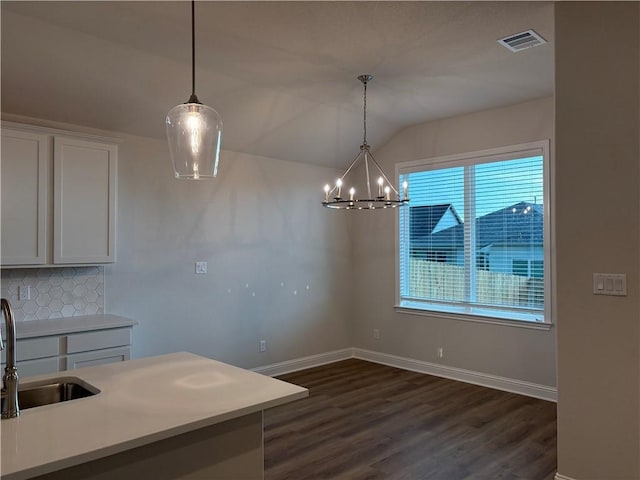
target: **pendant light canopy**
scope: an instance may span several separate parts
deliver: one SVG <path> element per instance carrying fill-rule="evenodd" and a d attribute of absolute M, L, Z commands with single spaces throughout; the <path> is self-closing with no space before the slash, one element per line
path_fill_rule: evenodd
<path fill-rule="evenodd" d="M 214 109 L 201 103 L 195 93 L 195 0 L 191 1 L 192 12 L 192 93 L 186 103 L 177 105 L 168 112 L 166 119 L 166 129 L 170 152 L 176 178 L 195 179 L 215 178 L 217 173 L 222 135 L 222 118 Z"/>
<path fill-rule="evenodd" d="M 370 147 L 367 143 L 367 124 L 366 119 L 367 83 L 374 78 L 370 75 L 361 75 L 357 77 L 364 85 L 363 104 L 363 142 L 357 155 L 344 173 L 336 181 L 332 188 L 328 183 L 324 188 L 324 199 L 322 206 L 335 209 L 351 209 L 364 210 L 386 208 L 393 208 L 405 205 L 410 200 L 407 196 L 408 184 L 404 181 L 402 197 L 371 153 Z M 372 192 L 371 183 L 371 176 L 376 179 L 376 185 L 377 191 Z M 358 196 L 359 192 L 363 196 Z"/>

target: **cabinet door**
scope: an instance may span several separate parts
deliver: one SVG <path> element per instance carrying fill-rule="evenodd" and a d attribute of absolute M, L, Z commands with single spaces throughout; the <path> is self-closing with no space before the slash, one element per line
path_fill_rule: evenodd
<path fill-rule="evenodd" d="M 20 380 L 21 382 L 27 377 L 57 372 L 61 370 L 60 365 L 61 357 L 53 357 L 49 358 L 23 361 L 18 361 L 16 366 Z M 3 363 L 0 367 L 4 373 L 5 366 Z"/>
<path fill-rule="evenodd" d="M 1 261 L 2 265 L 32 265 L 45 264 L 47 260 L 47 240 L 48 168 L 50 157 L 50 136 L 3 128 L 1 148 Z"/>
<path fill-rule="evenodd" d="M 115 145 L 56 136 L 54 140 L 54 252 L 53 259 L 55 264 L 108 263 L 115 261 L 115 228 L 117 149 Z"/>

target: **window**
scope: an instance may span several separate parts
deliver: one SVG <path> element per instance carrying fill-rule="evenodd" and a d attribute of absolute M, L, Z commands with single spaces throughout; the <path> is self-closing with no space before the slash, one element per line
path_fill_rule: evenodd
<path fill-rule="evenodd" d="M 481 319 L 549 323 L 549 233 L 547 172 L 548 168 L 548 141 L 461 155 L 418 162 L 409 162 L 398 165 L 399 182 L 408 181 L 410 205 L 399 210 L 399 278 L 398 307 L 415 310 L 424 310 L 464 316 L 465 319 Z"/>

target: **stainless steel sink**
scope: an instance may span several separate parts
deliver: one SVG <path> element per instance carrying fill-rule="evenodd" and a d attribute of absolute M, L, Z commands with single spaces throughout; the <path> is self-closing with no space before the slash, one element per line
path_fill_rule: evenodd
<path fill-rule="evenodd" d="M 92 396 L 100 392 L 99 390 L 75 377 L 66 377 L 53 379 L 46 381 L 20 385 L 18 391 L 18 401 L 21 409 L 27 409 L 52 404 L 69 401 Z M 1 401 L 4 405 L 5 399 L 5 392 L 2 392 Z"/>

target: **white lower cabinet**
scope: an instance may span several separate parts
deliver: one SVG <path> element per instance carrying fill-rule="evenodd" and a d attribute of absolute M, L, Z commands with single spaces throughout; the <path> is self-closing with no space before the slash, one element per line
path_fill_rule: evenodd
<path fill-rule="evenodd" d="M 71 334 L 66 336 L 66 345 L 65 368 L 67 370 L 118 362 L 129 360 L 131 356 L 132 330 L 130 327 Z"/>
<path fill-rule="evenodd" d="M 16 343 L 16 357 L 19 377 L 24 377 L 48 373 L 52 373 L 64 369 L 64 360 L 61 355 L 61 342 L 59 336 L 48 336 L 23 339 L 18 339 Z M 2 370 L 3 372 L 6 360 L 6 348 L 1 353 Z"/>
<path fill-rule="evenodd" d="M 32 338 L 18 339 L 16 343 L 17 367 L 20 378 L 55 372 L 124 361 L 131 359 L 132 327 L 124 327 L 57 335 L 50 335 Z M 6 348 L 1 355 L 2 367 L 4 371 Z"/>

